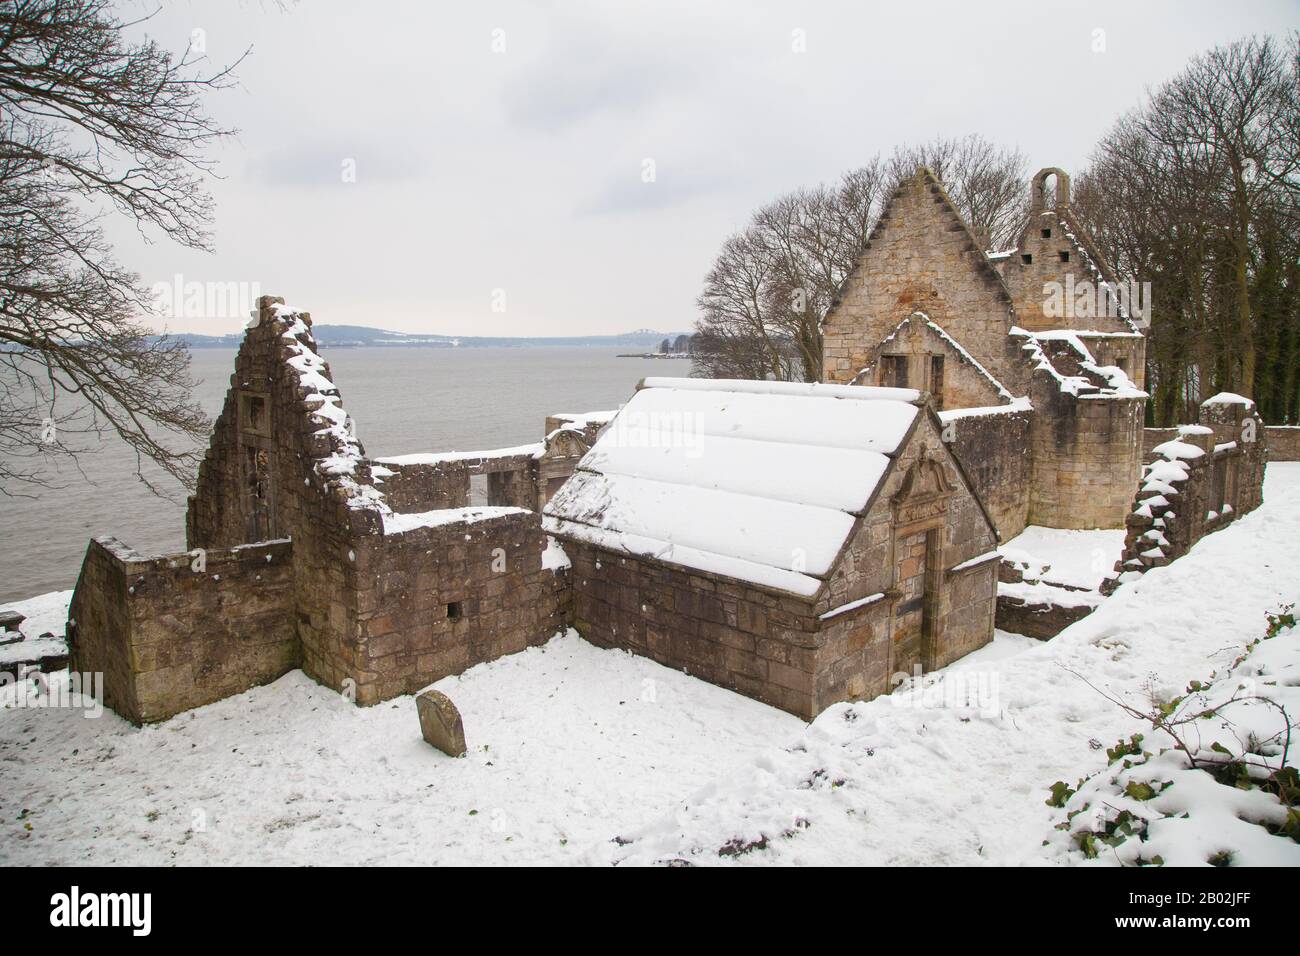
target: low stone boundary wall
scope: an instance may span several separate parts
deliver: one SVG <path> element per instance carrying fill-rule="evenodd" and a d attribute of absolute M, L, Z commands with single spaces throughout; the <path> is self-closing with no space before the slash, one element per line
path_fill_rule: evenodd
<path fill-rule="evenodd" d="M 1300 461 L 1300 426 L 1293 425 L 1287 426 L 1269 425 L 1265 427 L 1268 448 L 1267 461 Z"/>
<path fill-rule="evenodd" d="M 998 629 L 1040 640 L 1047 640 L 1054 637 L 1067 627 L 1091 614 L 1096 608 L 1090 605 L 1076 605 L 1070 606 L 1051 603 L 1031 603 L 1016 597 L 1000 594 L 997 600 L 996 625 Z"/>

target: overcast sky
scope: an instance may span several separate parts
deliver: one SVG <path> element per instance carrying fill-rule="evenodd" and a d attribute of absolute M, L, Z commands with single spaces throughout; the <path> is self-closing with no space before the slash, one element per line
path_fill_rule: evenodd
<path fill-rule="evenodd" d="M 209 97 L 212 115 L 241 132 L 217 150 L 215 254 L 191 253 L 160 243 L 145 247 L 116 227 L 123 258 L 151 285 L 180 273 L 187 282 L 245 282 L 311 311 L 317 323 L 355 323 L 411 332 L 489 335 L 558 335 L 689 329 L 702 279 L 721 242 L 761 203 L 792 188 L 826 181 L 899 143 L 976 132 L 1027 152 L 1033 169 L 1053 165 L 1076 171 L 1113 120 L 1200 50 L 1251 33 L 1282 33 L 1300 26 L 1297 1 L 954 2 L 759 3 L 585 2 L 471 3 L 304 0 L 281 11 L 273 2 L 168 2 L 146 31 L 177 52 L 197 36 L 214 64 L 227 63 L 251 45 L 236 88 Z M 174 331 L 238 332 L 238 319 L 186 316 L 167 322 Z M 642 181 L 647 159 L 654 162 L 654 182 Z"/>

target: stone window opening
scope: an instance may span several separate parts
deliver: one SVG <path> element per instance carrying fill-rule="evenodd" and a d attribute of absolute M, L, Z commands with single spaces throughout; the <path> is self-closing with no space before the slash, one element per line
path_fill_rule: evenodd
<path fill-rule="evenodd" d="M 1052 235 L 1052 232 L 1050 228 L 1045 228 L 1041 230 L 1041 237 L 1045 239 L 1050 239 Z"/>
<path fill-rule="evenodd" d="M 1027 265 L 1032 264 L 1033 260 L 1032 254 L 1026 253 L 1021 256 L 1023 264 Z"/>
<path fill-rule="evenodd" d="M 940 355 L 931 355 L 929 374 L 930 375 L 929 388 L 936 411 L 943 411 L 944 404 L 943 400 L 944 380 L 944 357 Z"/>
<path fill-rule="evenodd" d="M 246 540 L 250 542 L 268 540 L 274 536 L 275 524 L 272 507 L 272 498 L 270 457 L 267 451 L 251 445 L 244 445 L 247 504 L 245 509 L 246 521 Z"/>
<path fill-rule="evenodd" d="M 267 397 L 261 394 L 245 393 L 240 396 L 240 406 L 241 414 L 239 424 L 242 430 L 248 433 L 267 437 L 271 435 L 269 409 Z"/>
<path fill-rule="evenodd" d="M 1070 255 L 1069 251 L 1061 251 L 1059 254 L 1061 262 L 1066 263 L 1070 262 Z"/>
<path fill-rule="evenodd" d="M 471 506 L 482 506 L 490 504 L 490 497 L 488 477 L 486 474 L 475 474 L 470 476 L 468 494 L 466 503 Z"/>
<path fill-rule="evenodd" d="M 880 362 L 880 385 L 887 387 L 896 387 L 903 388 L 908 387 L 908 355 L 882 355 Z"/>
<path fill-rule="evenodd" d="M 448 620 L 455 621 L 462 619 L 462 602 L 458 601 L 446 603 L 446 616 Z"/>

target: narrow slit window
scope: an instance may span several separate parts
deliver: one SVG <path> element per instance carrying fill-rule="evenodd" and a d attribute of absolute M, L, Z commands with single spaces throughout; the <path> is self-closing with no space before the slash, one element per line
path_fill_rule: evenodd
<path fill-rule="evenodd" d="M 932 395 L 932 399 L 936 410 L 943 410 L 944 368 L 944 356 L 935 355 L 930 358 L 930 385 L 929 389 Z"/>

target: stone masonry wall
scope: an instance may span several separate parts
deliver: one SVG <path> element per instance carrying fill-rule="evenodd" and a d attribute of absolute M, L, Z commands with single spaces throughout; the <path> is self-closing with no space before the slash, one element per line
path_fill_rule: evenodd
<path fill-rule="evenodd" d="M 369 705 L 402 694 L 413 693 L 443 677 L 546 641 L 567 624 L 569 598 L 567 571 L 544 568 L 542 556 L 548 543 L 538 514 L 519 511 L 481 520 L 450 522 L 360 541 L 355 557 L 358 582 L 359 635 L 355 647 L 356 701 Z"/>
<path fill-rule="evenodd" d="M 1300 461 L 1300 426 L 1277 426 L 1271 425 L 1265 427 L 1268 448 L 1267 457 L 1269 461 Z"/>
<path fill-rule="evenodd" d="M 187 709 L 211 703 L 271 681 L 299 665 L 299 645 L 294 625 L 292 543 L 284 541 L 206 552 L 202 571 L 195 570 L 195 556 L 185 553 L 146 559 L 110 538 L 92 540 L 70 608 L 71 668 L 85 672 L 104 672 L 105 704 L 135 723 L 159 721 Z"/>
<path fill-rule="evenodd" d="M 397 464 L 389 462 L 379 462 L 376 467 L 381 469 L 376 480 L 388 503 L 396 512 L 415 513 L 439 509 L 464 507 L 470 503 L 470 472 L 466 467 L 431 463 Z"/>
<path fill-rule="evenodd" d="M 1199 424 L 1179 426 L 1175 437 L 1153 449 L 1126 521 L 1125 548 L 1113 572 L 1101 586 L 1107 594 L 1151 568 L 1162 566 L 1185 554 L 1202 537 L 1220 529 L 1261 505 L 1265 466 L 1269 453 L 1266 430 L 1253 407 L 1231 403 L 1205 403 L 1199 409 Z"/>
<path fill-rule="evenodd" d="M 1005 339 L 1012 322 L 1012 301 L 1003 281 L 984 255 L 930 171 L 924 169 L 900 185 L 872 233 L 837 302 L 832 305 L 823 324 L 825 381 L 848 383 L 871 361 L 874 348 L 910 313 L 920 309 L 972 354 L 991 374 L 1018 395 L 1012 384 Z"/>
<path fill-rule="evenodd" d="M 1094 283 L 1102 276 L 1090 270 L 1085 254 L 1067 234 L 1072 231 L 1070 225 L 1061 219 L 1056 210 L 1048 209 L 1032 216 L 1015 249 L 1002 263 L 1001 272 L 1015 302 L 1017 324 L 1030 331 L 1057 329 L 1095 330 L 1105 332 L 1130 332 L 1129 325 L 1117 317 L 1075 314 L 1072 308 L 1063 315 L 1049 314 L 1044 286 L 1054 282 L 1065 290 L 1068 276 L 1073 279 L 1069 287 L 1078 288 L 1083 282 Z"/>
<path fill-rule="evenodd" d="M 1005 411 L 988 412 L 966 415 L 957 412 L 944 415 L 944 435 L 954 455 L 962 464 L 975 492 L 982 500 L 1003 542 L 1009 540 L 1022 532 L 1027 524 L 1032 468 L 1030 437 L 1034 412 L 1009 406 Z"/>
<path fill-rule="evenodd" d="M 920 649 L 900 645 L 890 619 L 897 602 L 907 597 L 900 584 L 909 557 L 898 550 L 912 528 L 938 525 L 939 543 L 933 658 L 925 667 L 942 667 L 992 640 L 996 593 L 997 560 L 955 571 L 950 570 L 995 550 L 998 540 L 943 441 L 942 422 L 923 413 L 835 568 L 816 607 L 819 616 L 881 592 L 887 598 L 860 611 L 848 611 L 830 618 L 823 626 L 817 660 L 816 704 L 819 710 L 840 699 L 868 699 L 890 690 L 894 673 L 910 670 L 910 663 L 918 658 Z M 921 460 L 941 464 L 949 490 L 940 500 L 909 506 L 906 496 L 909 475 Z"/>
<path fill-rule="evenodd" d="M 817 619 L 810 602 L 722 579 L 697 574 L 650 559 L 638 559 L 609 552 L 568 539 L 563 544 L 573 563 L 574 626 L 584 638 L 599 646 L 623 648 L 811 720 L 817 711 L 813 676 L 817 644 Z"/>
<path fill-rule="evenodd" d="M 1084 529 L 1121 527 L 1128 513 L 1141 467 L 1143 398 L 1079 397 L 1062 390 L 1050 374 L 1040 370 L 1035 373 L 1030 395 L 1035 409 L 1031 434 L 1033 464 L 1028 523 L 1050 527 Z"/>
<path fill-rule="evenodd" d="M 250 540 L 249 520 L 257 481 L 267 537 L 291 537 L 294 543 L 296 622 L 302 645 L 302 667 L 309 677 L 338 689 L 354 669 L 358 588 L 350 558 L 358 540 L 382 533 L 376 511 L 351 506 L 368 491 L 377 497 L 359 445 L 330 426 L 342 408 L 327 365 L 317 354 L 309 314 L 287 309 L 280 298 L 265 296 L 259 301 L 258 322 L 247 331 L 237 357 L 231 388 L 200 471 L 196 493 L 190 500 L 187 524 L 190 547 L 227 547 Z M 261 397 L 263 419 L 260 426 L 249 419 L 248 398 Z M 263 453 L 263 464 L 255 465 L 253 455 Z"/>
<path fill-rule="evenodd" d="M 908 387 L 930 392 L 937 408 L 948 409 L 995 406 L 1006 402 L 1010 396 L 999 391 L 995 383 L 975 366 L 969 356 L 954 346 L 951 340 L 937 331 L 923 316 L 913 315 L 871 354 L 871 363 L 863 371 L 859 384 L 885 385 L 879 359 L 881 355 L 907 356 Z M 935 355 L 944 358 L 942 383 L 935 383 L 931 360 Z"/>

